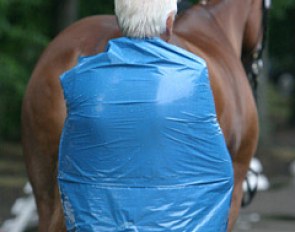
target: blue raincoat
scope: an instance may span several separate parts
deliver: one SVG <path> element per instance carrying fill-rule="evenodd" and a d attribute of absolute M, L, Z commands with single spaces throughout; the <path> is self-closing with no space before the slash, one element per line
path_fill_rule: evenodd
<path fill-rule="evenodd" d="M 226 232 L 233 184 L 232 163 L 218 122 L 206 64 L 201 58 L 173 45 L 167 43 L 158 38 L 144 39 L 119 38 L 109 42 L 106 52 L 94 56 L 82 57 L 75 67 L 61 76 L 61 80 L 68 111 L 60 143 L 58 176 L 60 192 L 68 231 L 85 232 L 186 232 Z"/>

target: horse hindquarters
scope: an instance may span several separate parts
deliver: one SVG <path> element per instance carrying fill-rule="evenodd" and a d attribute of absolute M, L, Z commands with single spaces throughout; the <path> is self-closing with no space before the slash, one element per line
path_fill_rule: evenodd
<path fill-rule="evenodd" d="M 118 29 L 114 16 L 93 16 L 77 22 L 58 35 L 49 45 L 39 60 L 36 66 L 26 91 L 26 95 L 23 102 L 22 113 L 22 135 L 23 149 L 28 176 L 32 185 L 38 209 L 39 217 L 39 232 L 55 231 L 65 231 L 63 224 L 63 217 L 58 217 L 58 209 L 60 209 L 60 199 L 57 187 L 57 182 L 56 178 L 59 141 L 66 113 L 66 109 L 63 95 L 60 84 L 59 77 L 61 74 L 75 65 L 80 54 L 87 55 L 89 53 L 96 53 L 103 49 L 108 38 L 118 36 Z M 83 40 L 73 38 L 85 38 Z M 49 224 L 51 229 L 49 231 Z"/>
<path fill-rule="evenodd" d="M 23 150 L 28 176 L 33 189 L 37 205 L 39 217 L 39 232 L 47 232 L 53 216 L 52 216 L 57 204 L 60 204 L 56 181 L 56 174 L 59 139 L 65 113 L 64 104 L 59 96 L 58 91 L 53 91 L 52 94 L 55 94 L 55 97 L 47 97 L 49 87 L 39 78 L 35 78 L 33 77 L 28 87 L 24 101 L 22 111 L 22 136 Z M 43 78 L 47 75 L 37 75 Z"/>

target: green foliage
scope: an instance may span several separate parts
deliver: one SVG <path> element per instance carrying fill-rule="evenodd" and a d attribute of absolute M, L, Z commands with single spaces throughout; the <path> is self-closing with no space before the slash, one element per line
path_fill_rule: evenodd
<path fill-rule="evenodd" d="M 20 139 L 20 118 L 21 104 L 26 85 L 36 62 L 41 53 L 49 42 L 55 35 L 57 26 L 56 24 L 57 10 L 57 4 L 62 2 L 58 0 L 51 1 L 47 0 L 0 0 L 0 92 L 0 139 L 16 140 Z M 113 1 L 97 0 L 88 0 L 86 1 L 80 1 L 79 18 L 84 17 L 89 15 L 106 13 L 113 14 Z"/>
<path fill-rule="evenodd" d="M 0 138 L 4 137 L 7 139 L 19 139 L 20 123 L 20 109 L 21 101 L 28 78 L 35 62 L 40 53 L 48 42 L 50 38 L 46 35 L 48 28 L 48 19 L 44 18 L 46 14 L 48 4 L 44 4 L 42 0 L 28 0 L 24 1 L 18 0 L 0 0 L 0 50 L 1 52 L 0 63 Z"/>
<path fill-rule="evenodd" d="M 269 27 L 270 25 L 269 36 L 269 52 L 270 56 L 273 61 L 273 65 L 280 67 L 280 69 L 288 69 L 293 65 L 295 57 L 295 29 L 294 25 L 295 17 L 295 0 L 273 0 L 272 8 L 270 14 Z"/>
<path fill-rule="evenodd" d="M 65 1 L 61 0 L 0 0 L 0 138 L 11 139 L 20 139 L 20 107 L 26 84 L 29 78 L 35 64 L 42 51 L 51 39 L 55 36 L 57 27 L 56 23 L 57 11 L 56 13 L 57 4 Z M 295 51 L 292 55 L 289 51 L 294 51 L 295 41 L 294 32 L 295 30 L 293 22 L 294 22 L 295 0 L 273 0 L 273 5 L 271 13 L 269 41 L 270 41 L 270 54 L 282 63 L 293 63 Z M 99 0 L 88 0 L 84 1 L 80 0 L 79 14 L 79 18 L 96 14 L 113 14 L 113 1 Z M 196 0 L 186 0 L 194 3 L 199 2 Z"/>
<path fill-rule="evenodd" d="M 80 3 L 81 7 L 80 8 L 80 17 L 83 17 L 91 15 L 100 14 L 114 14 L 114 6 L 113 1 L 97 0 L 88 0 Z"/>
<path fill-rule="evenodd" d="M 274 130 L 284 127 L 287 124 L 292 112 L 291 111 L 291 99 L 287 96 L 282 95 L 273 85 L 268 84 L 266 90 L 268 91 L 266 92 L 268 100 L 267 99 L 269 117 L 272 123 L 271 126 L 273 131 Z"/>
<path fill-rule="evenodd" d="M 272 0 L 272 17 L 278 20 L 282 20 L 286 19 L 286 13 L 290 8 L 294 8 L 295 2 L 295 0 Z"/>

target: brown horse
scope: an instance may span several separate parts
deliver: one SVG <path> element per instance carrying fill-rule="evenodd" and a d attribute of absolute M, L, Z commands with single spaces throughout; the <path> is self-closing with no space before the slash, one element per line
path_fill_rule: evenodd
<path fill-rule="evenodd" d="M 241 56 L 251 55 L 261 42 L 263 31 L 260 23 L 263 17 L 262 8 L 263 0 L 212 0 L 202 2 L 193 6 L 178 17 L 175 23 L 174 35 L 169 42 L 177 45 L 203 58 L 207 61 L 219 121 L 225 136 L 228 148 L 232 157 L 233 162 L 235 183 L 229 220 L 229 231 L 231 230 L 237 217 L 242 197 L 242 183 L 247 172 L 250 160 L 256 149 L 258 137 L 258 127 L 256 105 L 241 60 Z M 60 74 L 74 66 L 79 55 L 90 55 L 102 52 L 109 39 L 121 36 L 114 16 L 92 16 L 79 21 L 68 28 L 56 37 L 50 44 L 40 59 L 31 77 L 24 100 L 22 114 L 23 146 L 28 174 L 33 188 L 37 203 L 40 222 L 38 231 L 65 231 L 63 215 L 58 193 L 56 176 L 59 141 L 61 132 L 66 114 L 66 108 L 59 80 Z"/>

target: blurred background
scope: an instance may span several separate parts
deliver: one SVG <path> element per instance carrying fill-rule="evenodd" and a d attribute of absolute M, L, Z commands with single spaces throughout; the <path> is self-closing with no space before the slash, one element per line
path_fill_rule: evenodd
<path fill-rule="evenodd" d="M 295 0 L 273 0 L 269 20 L 268 45 L 265 54 L 265 68 L 259 82 L 258 101 L 258 106 L 260 114 L 261 131 L 260 142 L 256 157 L 260 159 L 263 166 L 263 171 L 270 184 L 267 190 L 259 191 L 251 205 L 241 211 L 241 215 L 235 231 L 271 231 L 284 232 L 295 231 L 295 101 Z M 16 200 L 26 196 L 23 189 L 27 181 L 20 144 L 20 115 L 22 98 L 31 73 L 37 60 L 48 43 L 62 30 L 74 21 L 89 15 L 100 14 L 113 14 L 113 1 L 99 0 L 89 0 L 85 1 L 73 0 L 0 0 L 0 227 L 7 219 L 16 217 L 10 211 Z M 194 1 L 187 1 L 183 0 L 180 5 L 181 10 L 187 7 Z"/>

